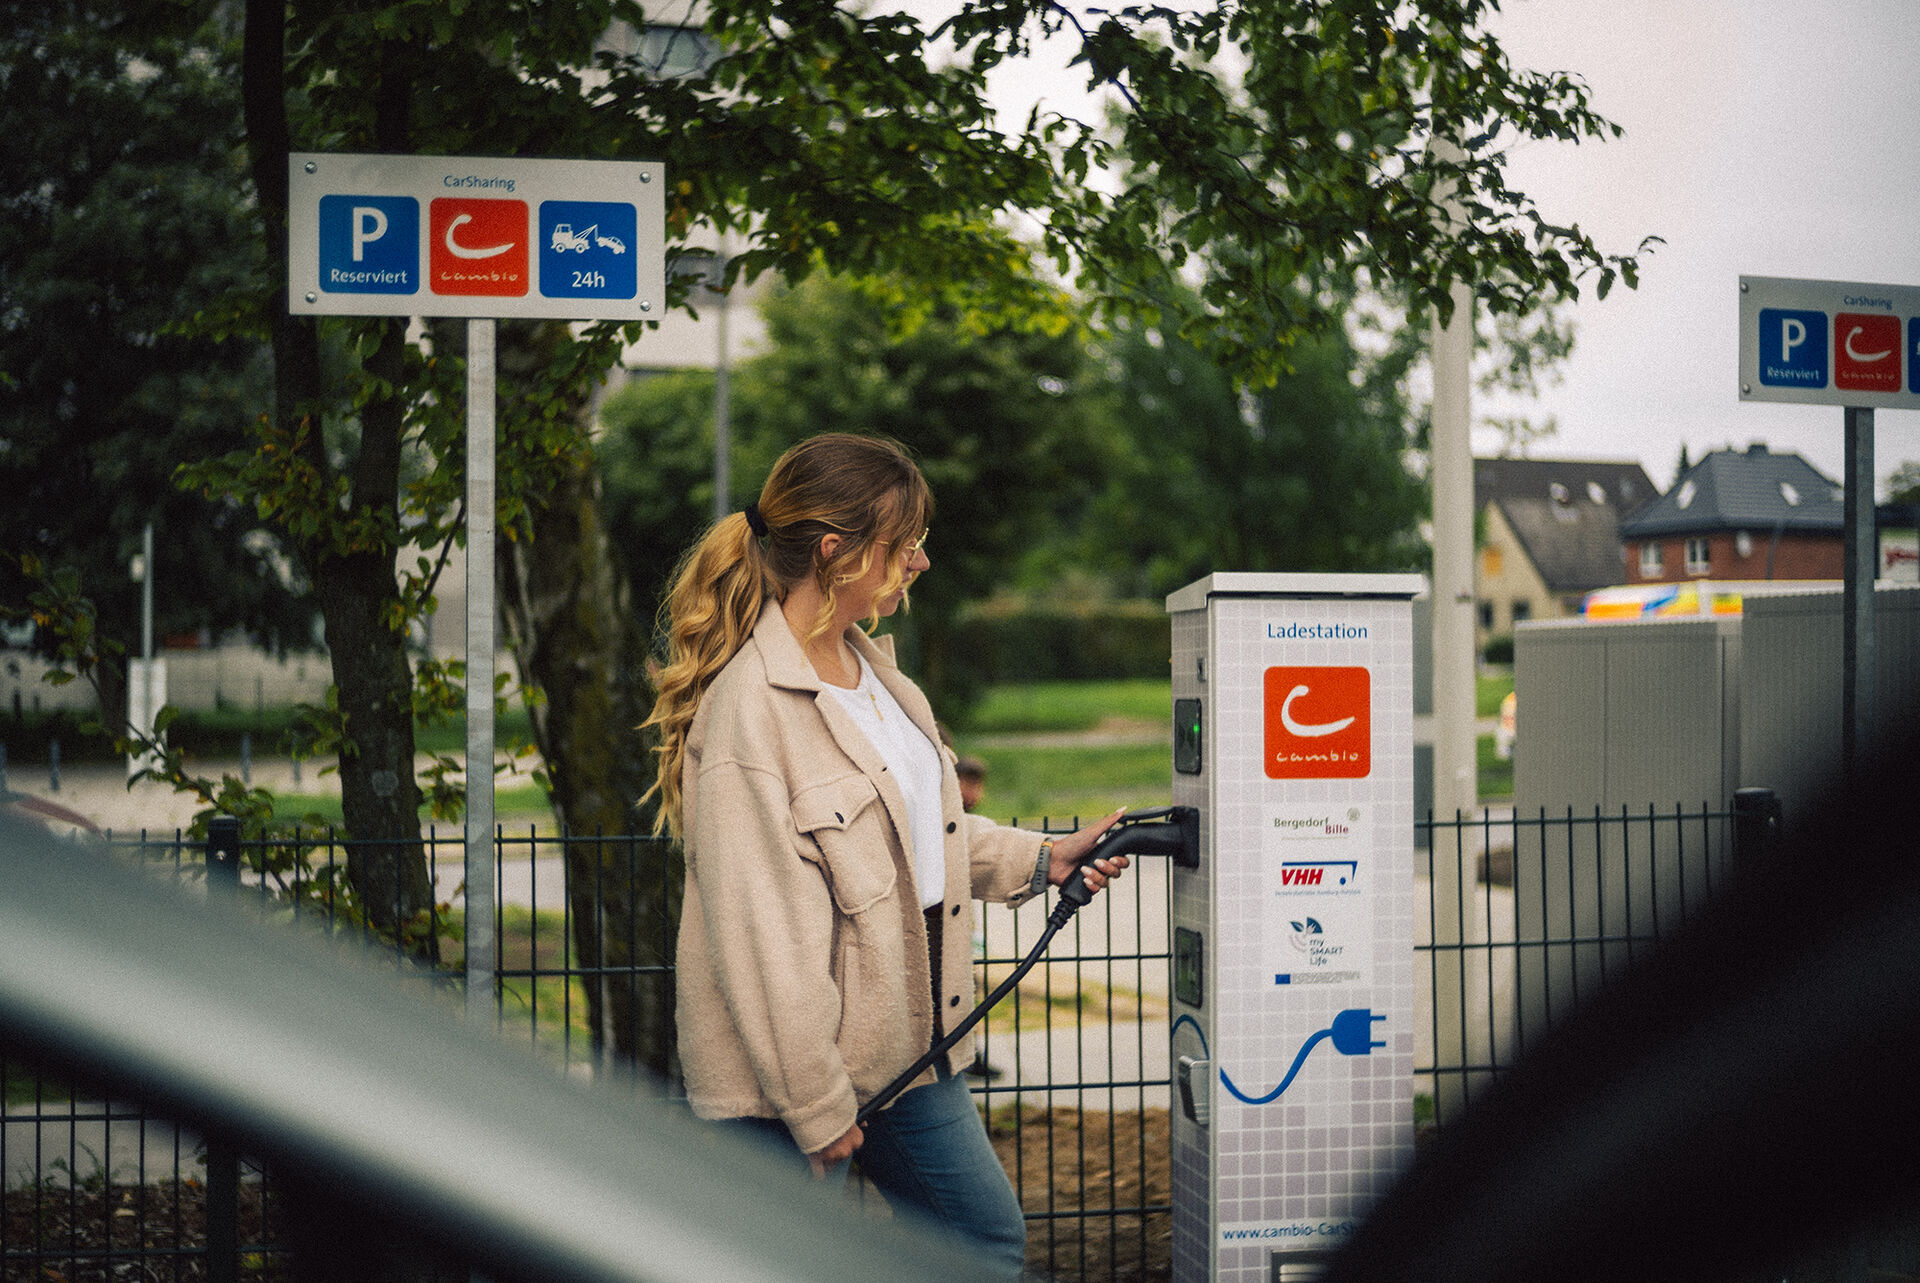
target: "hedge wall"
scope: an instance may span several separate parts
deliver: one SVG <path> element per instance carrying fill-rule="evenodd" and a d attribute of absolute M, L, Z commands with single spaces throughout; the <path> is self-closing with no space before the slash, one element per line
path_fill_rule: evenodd
<path fill-rule="evenodd" d="M 1171 643 L 1170 618 L 1159 602 L 1135 601 L 1069 604 L 992 601 L 968 608 L 957 622 L 954 653 L 958 661 L 990 683 L 1091 679 L 1166 678 L 1170 670 Z"/>

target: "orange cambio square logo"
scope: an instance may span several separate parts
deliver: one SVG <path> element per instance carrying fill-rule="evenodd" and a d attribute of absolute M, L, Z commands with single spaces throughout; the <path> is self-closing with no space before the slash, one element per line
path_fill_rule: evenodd
<path fill-rule="evenodd" d="M 1266 776 L 1273 779 L 1364 778 L 1371 772 L 1370 675 L 1366 667 L 1274 667 L 1266 670 L 1264 684 Z"/>

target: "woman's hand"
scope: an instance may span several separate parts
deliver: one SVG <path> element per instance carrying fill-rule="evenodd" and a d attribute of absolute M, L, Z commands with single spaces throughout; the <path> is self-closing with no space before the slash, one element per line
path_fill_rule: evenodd
<path fill-rule="evenodd" d="M 847 1133 L 823 1149 L 807 1155 L 808 1161 L 815 1179 L 823 1179 L 832 1167 L 851 1158 L 854 1152 L 864 1143 L 863 1128 L 856 1122 Z"/>
<path fill-rule="evenodd" d="M 1126 813 L 1124 807 L 1099 821 L 1055 840 L 1052 847 L 1048 876 L 1050 884 L 1061 885 L 1080 866 L 1080 862 L 1101 836 Z M 1118 877 L 1130 862 L 1125 855 L 1097 859 L 1086 866 L 1085 881 L 1090 890 L 1097 893 Z"/>

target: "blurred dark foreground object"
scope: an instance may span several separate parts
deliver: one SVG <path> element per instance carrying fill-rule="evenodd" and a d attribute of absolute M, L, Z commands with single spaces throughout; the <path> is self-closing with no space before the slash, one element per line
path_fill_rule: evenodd
<path fill-rule="evenodd" d="M 195 897 L 119 866 L 99 845 L 58 842 L 37 825 L 0 813 L 0 1059 L 25 1062 L 175 1121 L 266 1165 L 282 1192 L 294 1283 L 365 1283 L 426 1277 L 554 1282 L 913 1279 L 941 1283 L 984 1276 L 980 1267 L 898 1224 L 854 1214 L 843 1195 L 810 1185 L 687 1117 L 681 1107 L 636 1100 L 635 1088 L 586 1088 L 530 1054 L 459 1020 L 459 991 L 427 997 L 424 977 L 403 982 L 393 962 L 373 963 L 358 946 L 324 945 L 295 926 L 257 922 L 229 896 Z"/>
<path fill-rule="evenodd" d="M 1562 1283 L 1664 1280 L 1891 1280 L 1920 1276 L 1920 759 L 1912 718 L 1849 787 L 1829 789 L 1819 814 L 1791 817 L 1773 849 L 1731 877 L 1696 919 L 1523 1055 L 1513 1070 L 1458 1122 L 1445 1127 L 1332 1261 L 1321 1283 Z"/>

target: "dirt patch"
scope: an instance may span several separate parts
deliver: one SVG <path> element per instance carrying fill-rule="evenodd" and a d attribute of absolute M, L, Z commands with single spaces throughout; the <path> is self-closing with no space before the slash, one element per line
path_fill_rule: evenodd
<path fill-rule="evenodd" d="M 1168 1110 L 1163 1109 L 1107 1114 L 1068 1109 L 1008 1108 L 993 1113 L 988 1133 L 1030 1216 L 1027 1254 L 1030 1278 L 1062 1280 L 1114 1280 L 1118 1283 L 1158 1283 L 1169 1278 L 1171 1229 Z"/>
<path fill-rule="evenodd" d="M 1115 1283 L 1162 1283 L 1170 1277 L 1169 1117 L 1166 1109 L 1111 1113 L 1008 1107 L 994 1112 L 988 1133 L 1029 1214 L 1029 1279 L 1075 1283 L 1114 1279 Z M 125 1278 L 161 1277 L 183 1281 L 206 1279 L 205 1187 L 197 1179 L 140 1186 L 83 1182 L 78 1188 L 28 1187 L 5 1191 L 0 1241 L 11 1258 L 0 1271 L 4 1283 L 104 1283 Z M 264 1198 L 260 1182 L 241 1182 L 238 1231 L 243 1250 L 238 1277 L 248 1283 L 267 1283 L 288 1277 L 290 1265 L 284 1250 L 253 1246 L 281 1243 L 278 1197 Z M 875 1194 L 869 1214 L 886 1215 Z"/>
<path fill-rule="evenodd" d="M 202 1280 L 208 1278 L 205 1186 L 195 1179 L 146 1185 L 112 1185 L 90 1181 L 74 1187 L 32 1186 L 5 1191 L 3 1240 L 10 1259 L 2 1272 L 6 1283 L 106 1283 L 124 1279 Z M 252 1283 L 289 1277 L 284 1256 L 245 1247 L 272 1237 L 273 1201 L 258 1182 L 241 1182 L 237 1218 L 238 1241 L 244 1245 L 237 1278 Z"/>

